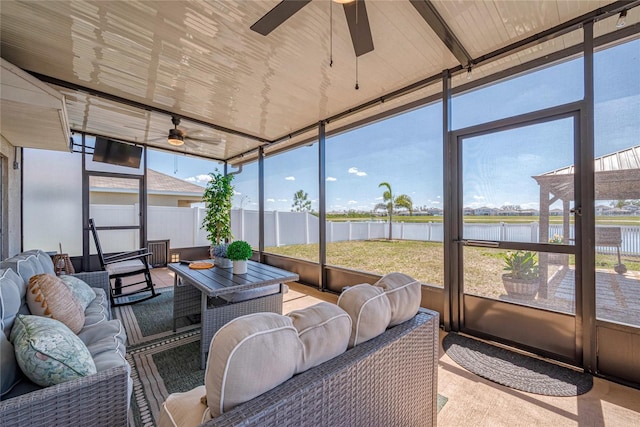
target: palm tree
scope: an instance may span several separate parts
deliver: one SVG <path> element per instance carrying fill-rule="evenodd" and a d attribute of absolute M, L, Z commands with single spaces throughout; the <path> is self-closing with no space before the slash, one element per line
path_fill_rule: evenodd
<path fill-rule="evenodd" d="M 385 187 L 386 189 L 383 194 L 383 203 L 380 203 L 375 206 L 374 210 L 386 210 L 389 218 L 389 235 L 388 239 L 392 241 L 392 220 L 394 209 L 403 208 L 408 210 L 410 215 L 413 213 L 413 202 L 409 195 L 403 194 L 394 197 L 393 195 L 391 185 L 386 182 L 381 182 L 378 187 Z"/>

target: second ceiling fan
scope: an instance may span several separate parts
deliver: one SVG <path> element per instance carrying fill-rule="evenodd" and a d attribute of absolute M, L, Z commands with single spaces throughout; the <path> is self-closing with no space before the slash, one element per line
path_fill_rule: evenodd
<path fill-rule="evenodd" d="M 349 29 L 356 56 L 360 56 L 365 54 L 374 50 L 373 42 L 366 8 L 364 0 L 336 0 L 337 3 L 342 3 L 345 15 Z M 266 36 L 310 2 L 312 0 L 283 0 L 249 28 L 258 33 Z"/>

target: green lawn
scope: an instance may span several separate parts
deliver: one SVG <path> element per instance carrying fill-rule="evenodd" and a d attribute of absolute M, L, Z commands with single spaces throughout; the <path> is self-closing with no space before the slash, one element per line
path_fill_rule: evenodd
<path fill-rule="evenodd" d="M 534 222 L 539 222 L 539 216 L 464 216 L 463 222 L 468 223 L 499 223 L 524 224 Z M 597 216 L 596 221 L 597 225 L 615 225 L 640 226 L 640 217 L 636 216 Z M 440 223 L 444 220 L 442 216 L 394 216 L 394 222 L 419 223 L 427 223 L 429 222 Z M 386 221 L 387 217 L 357 216 L 350 217 L 343 215 L 331 214 L 327 214 L 327 220 L 336 222 L 357 221 Z M 560 216 L 549 216 L 550 224 L 562 224 L 563 218 Z M 573 224 L 573 217 L 569 219 Z"/>
<path fill-rule="evenodd" d="M 444 279 L 444 256 L 442 243 L 404 240 L 367 240 L 327 243 L 327 264 L 383 275 L 390 272 L 399 271 L 423 282 L 443 287 Z M 501 283 L 501 276 L 504 272 L 503 256 L 507 251 L 495 249 L 465 247 L 464 255 L 465 290 L 470 293 L 492 297 L 497 297 L 504 292 Z M 317 262 L 318 258 L 318 244 L 294 245 L 264 248 L 266 252 Z M 618 258 L 613 255 L 596 255 L 596 268 L 613 270 Z M 629 271 L 640 271 L 640 256 L 624 256 L 622 260 Z M 572 255 L 569 260 L 570 265 L 576 264 Z M 549 273 L 551 275 L 556 267 L 550 267 Z"/>

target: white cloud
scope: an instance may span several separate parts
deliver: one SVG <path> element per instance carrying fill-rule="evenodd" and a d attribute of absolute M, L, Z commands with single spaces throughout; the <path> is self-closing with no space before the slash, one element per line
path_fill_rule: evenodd
<path fill-rule="evenodd" d="M 331 181 L 329 182 L 337 181 L 337 178 L 329 176 L 329 177 L 326 178 L 326 181 Z"/>
<path fill-rule="evenodd" d="M 357 204 L 358 202 L 354 200 L 349 200 L 347 203 L 350 205 Z"/>
<path fill-rule="evenodd" d="M 286 179 L 285 180 L 291 181 L 295 181 L 295 177 L 293 176 L 288 176 L 284 178 Z"/>
<path fill-rule="evenodd" d="M 383 198 L 381 195 L 380 197 L 376 197 L 375 200 L 383 200 Z"/>
<path fill-rule="evenodd" d="M 234 195 L 242 195 L 242 193 L 235 190 L 234 191 Z"/>
<path fill-rule="evenodd" d="M 352 167 L 348 169 L 348 173 L 357 175 L 358 176 L 367 176 L 367 173 L 363 171 L 359 171 L 358 168 L 354 167 Z"/>
<path fill-rule="evenodd" d="M 210 175 L 204 174 L 200 174 L 200 175 L 189 177 L 184 179 L 185 181 L 197 184 L 204 184 L 208 183 L 211 179 Z"/>
<path fill-rule="evenodd" d="M 267 198 L 266 201 L 267 202 L 271 202 L 271 203 L 275 202 L 275 199 L 271 198 Z"/>
<path fill-rule="evenodd" d="M 278 199 L 278 202 L 288 202 L 288 199 L 284 198 L 282 199 Z"/>
<path fill-rule="evenodd" d="M 474 195 L 473 198 L 475 200 L 484 200 L 485 198 L 484 196 L 478 195 Z"/>

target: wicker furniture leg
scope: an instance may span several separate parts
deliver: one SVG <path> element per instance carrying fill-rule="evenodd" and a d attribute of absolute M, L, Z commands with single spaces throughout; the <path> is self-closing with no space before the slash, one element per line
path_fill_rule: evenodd
<path fill-rule="evenodd" d="M 203 292 L 202 297 L 202 317 L 201 340 L 201 369 L 205 369 L 210 344 L 213 337 L 218 330 L 224 325 L 233 319 L 242 316 L 258 312 L 270 312 L 282 314 L 283 296 L 282 290 L 283 286 L 281 286 L 281 291 L 278 293 L 240 302 L 233 303 L 229 303 L 219 298 L 209 298 Z"/>
<path fill-rule="evenodd" d="M 173 332 L 176 332 L 176 322 L 178 318 L 201 314 L 201 306 L 200 302 L 201 298 L 201 291 L 188 283 L 182 280 L 175 274 L 174 281 L 173 314 Z"/>

